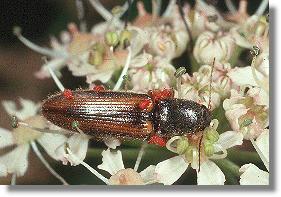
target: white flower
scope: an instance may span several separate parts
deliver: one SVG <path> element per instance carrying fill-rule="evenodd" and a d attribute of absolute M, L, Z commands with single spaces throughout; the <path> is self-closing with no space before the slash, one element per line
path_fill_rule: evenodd
<path fill-rule="evenodd" d="M 225 115 L 234 131 L 241 132 L 243 133 L 245 139 L 256 138 L 260 135 L 263 129 L 267 127 L 269 123 L 268 116 L 268 108 L 266 99 L 267 95 L 261 94 L 262 93 L 259 88 L 251 88 L 245 93 L 239 93 L 235 90 L 231 90 L 231 97 L 228 99 L 224 99 L 223 106 L 225 110 Z"/>
<path fill-rule="evenodd" d="M 99 80 L 104 83 L 108 82 L 111 78 L 113 76 L 114 72 L 120 70 L 125 64 L 128 54 L 129 53 L 125 50 L 118 50 L 113 53 L 109 51 L 111 50 L 107 50 L 105 56 L 103 57 L 102 64 L 100 65 L 94 66 L 96 65 L 90 65 L 87 63 L 84 65 L 88 65 L 88 69 L 85 70 L 85 73 L 82 74 L 87 76 L 87 83 L 91 84 L 92 83 L 97 80 Z M 89 52 L 85 57 L 84 61 L 85 59 L 86 61 L 89 57 Z M 75 67 L 75 69 L 79 70 L 79 65 L 80 64 L 76 64 L 78 67 Z"/>
<path fill-rule="evenodd" d="M 148 52 L 155 55 L 156 56 L 160 56 L 168 61 L 169 61 L 174 58 L 179 56 L 185 51 L 187 44 L 189 40 L 188 35 L 185 29 L 177 31 L 178 30 L 170 29 L 170 27 L 162 26 L 163 27 L 155 28 L 151 28 L 147 31 L 150 35 L 148 45 Z"/>
<path fill-rule="evenodd" d="M 170 64 L 164 60 L 163 61 L 161 57 L 155 57 L 153 58 L 150 54 L 144 53 L 143 54 L 138 56 L 134 59 L 132 60 L 130 69 L 129 70 L 129 76 L 131 76 L 133 88 L 134 91 L 141 92 L 147 92 L 148 90 L 155 89 L 159 89 L 167 87 L 171 87 L 172 83 L 173 83 L 175 68 Z"/>
<path fill-rule="evenodd" d="M 229 76 L 232 69 L 231 65 L 229 63 L 226 63 L 222 64 L 215 64 L 213 72 L 212 82 L 212 86 L 216 92 L 217 92 L 222 96 L 220 97 L 225 98 L 229 96 L 230 94 L 231 89 L 238 89 L 238 88 L 237 84 L 235 84 L 230 76 Z M 203 67 L 202 65 L 201 67 Z"/>
<path fill-rule="evenodd" d="M 216 62 L 223 63 L 228 62 L 228 61 L 231 57 L 233 54 L 235 48 L 235 44 L 234 40 L 230 34 L 223 35 L 222 33 L 214 33 L 206 31 L 199 35 L 197 39 L 194 47 L 193 54 L 197 62 L 201 64 L 206 64 L 211 65 L 215 57 Z"/>
<path fill-rule="evenodd" d="M 201 66 L 198 72 L 194 72 L 192 76 L 188 74 L 183 75 L 183 82 L 181 88 L 182 94 L 182 98 L 195 101 L 196 102 L 205 105 L 207 108 L 210 102 L 211 111 L 220 105 L 220 96 L 216 88 L 212 88 L 211 90 L 211 94 L 210 95 L 211 71 L 212 70 L 211 66 L 206 65 L 202 66 Z M 217 87 L 217 86 L 216 82 L 212 82 L 212 86 Z M 210 98 L 211 96 L 211 102 L 210 100 L 209 102 Z"/>
<path fill-rule="evenodd" d="M 32 102 L 32 101 L 21 99 L 20 100 L 22 107 L 20 110 L 17 110 L 14 102 L 10 101 L 3 101 L 3 105 L 7 112 L 11 115 L 15 115 L 25 122 L 21 124 L 11 132 L 5 129 L 1 128 L 0 133 L 0 148 L 4 148 L 12 145 L 16 145 L 16 148 L 4 155 L 0 157 L 1 166 L 5 166 L 5 173 L 1 173 L 3 174 L 12 173 L 18 176 L 23 176 L 27 169 L 28 165 L 28 155 L 31 144 L 36 140 L 53 159 L 58 160 L 63 160 L 64 156 L 62 150 L 60 150 L 61 145 L 68 141 L 73 145 L 76 139 L 76 137 L 74 141 L 65 137 L 64 135 L 49 133 L 43 133 L 35 130 L 32 128 L 36 128 L 44 130 L 48 127 L 47 123 L 40 115 L 36 115 L 38 110 L 39 105 Z M 88 147 L 83 147 L 79 144 L 80 155 L 83 155 L 84 157 Z"/>
<path fill-rule="evenodd" d="M 177 169 L 172 172 L 176 174 L 184 173 L 185 170 L 181 168 L 177 168 L 178 162 L 178 160 L 183 160 L 186 164 L 186 168 L 190 163 L 192 168 L 197 170 L 197 185 L 223 185 L 225 181 L 225 177 L 223 173 L 220 169 L 211 159 L 224 159 L 227 155 L 227 149 L 235 146 L 243 144 L 243 135 L 234 131 L 227 131 L 219 135 L 216 131 L 217 125 L 216 121 L 213 120 L 213 125 L 209 128 L 205 129 L 205 131 L 200 151 L 201 152 L 200 161 L 200 172 L 199 169 L 199 156 L 198 143 L 199 137 L 196 136 L 192 137 L 182 137 L 176 136 L 170 139 L 167 143 L 166 147 L 171 151 L 179 154 L 181 156 L 177 156 L 176 162 L 173 162 L 170 158 L 170 169 L 176 168 Z M 181 146 L 182 142 L 187 143 L 187 146 Z"/>
<path fill-rule="evenodd" d="M 125 169 L 122 158 L 122 154 L 119 150 L 115 152 L 111 151 L 109 150 L 111 149 L 106 149 L 108 150 L 102 152 L 102 164 L 99 165 L 98 168 L 107 171 L 111 176 L 109 180 L 109 184 L 112 185 L 143 185 L 149 180 L 149 177 L 141 176 L 141 174 L 137 172 L 130 168 Z M 148 178 L 148 179 L 144 179 L 144 178 Z M 146 174 L 141 173 L 144 175 Z"/>
<path fill-rule="evenodd" d="M 244 48 L 250 48 L 253 46 L 258 46 L 261 50 L 262 51 L 267 51 L 269 47 L 269 38 L 268 33 L 269 29 L 269 25 L 264 16 L 260 17 L 256 15 L 247 18 L 244 22 L 237 26 L 231 28 L 230 32 L 233 36 L 237 45 Z"/>
<path fill-rule="evenodd" d="M 229 71 L 228 75 L 233 82 L 234 83 L 240 86 L 248 86 L 248 85 L 262 88 L 263 94 L 269 94 L 269 54 L 264 52 L 256 57 L 254 57 L 256 61 L 253 62 L 251 66 L 241 67 L 237 67 Z"/>
<path fill-rule="evenodd" d="M 203 32 L 206 31 L 218 32 L 222 27 L 226 25 L 226 23 L 223 19 L 223 18 L 213 5 L 209 5 L 202 0 L 197 0 L 196 3 L 194 11 L 194 14 L 192 26 L 192 34 L 195 38 L 196 37 Z M 215 18 L 211 20 L 209 18 Z"/>
<path fill-rule="evenodd" d="M 163 161 L 159 163 L 155 166 L 151 165 L 139 173 L 134 170 L 130 168 L 125 168 L 123 163 L 121 151 L 112 151 L 108 149 L 102 152 L 102 164 L 99 165 L 98 168 L 107 171 L 111 176 L 109 179 L 109 185 L 143 185 L 157 183 L 162 183 L 165 185 L 170 185 L 177 181 L 187 168 L 188 165 L 185 162 L 181 157 L 175 157 L 168 160 Z"/>
<path fill-rule="evenodd" d="M 256 166 L 253 164 L 245 164 L 240 168 L 239 172 L 243 173 L 242 174 L 240 177 L 240 184 L 243 185 L 269 185 L 269 173 L 265 171 L 261 170 Z"/>
<path fill-rule="evenodd" d="M 240 184 L 243 185 L 269 185 L 269 172 L 264 171 L 259 169 L 258 167 L 253 164 L 249 163 L 251 164 L 246 164 L 241 167 L 239 171 L 242 173 L 240 177 Z M 266 129 L 256 140 L 254 146 L 267 169 L 269 169 L 269 130 Z"/>

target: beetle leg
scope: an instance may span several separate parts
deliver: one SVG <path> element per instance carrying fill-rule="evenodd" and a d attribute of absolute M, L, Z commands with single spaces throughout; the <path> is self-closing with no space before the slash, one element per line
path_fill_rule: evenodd
<path fill-rule="evenodd" d="M 173 98 L 174 96 L 174 90 L 172 89 L 164 89 L 162 90 L 151 90 L 148 92 L 148 96 L 149 94 L 152 98 L 154 102 L 156 102 L 169 98 Z"/>

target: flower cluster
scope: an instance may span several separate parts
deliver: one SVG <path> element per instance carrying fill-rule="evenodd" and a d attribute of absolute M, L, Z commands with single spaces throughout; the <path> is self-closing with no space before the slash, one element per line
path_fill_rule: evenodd
<path fill-rule="evenodd" d="M 69 184 L 49 165 L 36 145 L 39 144 L 51 158 L 65 165 L 82 165 L 107 185 L 136 185 L 159 184 L 172 185 L 188 170 L 196 170 L 198 185 L 212 185 L 235 184 L 247 185 L 256 184 L 269 184 L 269 25 L 267 17 L 263 14 L 267 7 L 268 0 L 263 0 L 256 12 L 251 15 L 247 12 L 247 0 L 240 0 L 238 10 L 230 1 L 225 1 L 230 12 L 221 13 L 212 5 L 202 0 L 197 0 L 193 8 L 190 4 L 181 5 L 180 1 L 170 0 L 165 10 L 161 11 L 161 1 L 152 1 L 152 14 L 146 11 L 141 1 L 136 2 L 138 14 L 132 21 L 122 21 L 121 16 L 132 7 L 132 2 L 128 1 L 122 6 L 115 7 L 112 11 L 108 11 L 98 0 L 89 0 L 94 9 L 106 20 L 96 25 L 89 31 L 85 31 L 85 22 L 81 21 L 80 28 L 70 22 L 67 31 L 62 32 L 60 38 L 51 37 L 50 48 L 43 48 L 31 42 L 21 34 L 20 28 L 15 28 L 14 33 L 26 46 L 47 57 L 45 62 L 35 76 L 40 79 L 52 77 L 60 90 L 67 96 L 72 96 L 70 90 L 66 90 L 59 79 L 63 67 L 67 67 L 74 76 L 84 76 L 89 89 L 100 90 L 99 83 L 115 91 L 129 91 L 146 94 L 149 90 L 174 89 L 174 99 L 192 100 L 201 106 L 205 105 L 214 118 L 208 126 L 200 131 L 182 131 L 188 135 L 167 137 L 152 136 L 149 141 L 166 147 L 166 153 L 172 152 L 174 156 L 165 159 L 138 172 L 139 165 L 146 150 L 153 150 L 156 158 L 158 154 L 153 147 L 145 142 L 142 144 L 134 167 L 125 169 L 120 148 L 122 140 L 113 137 L 104 139 L 107 149 L 101 152 L 102 162 L 97 167 L 100 171 L 88 165 L 84 160 L 89 149 L 88 144 L 90 137 L 79 128 L 79 122 L 73 122 L 72 127 L 76 132 L 61 128 L 48 121 L 40 115 L 41 103 L 36 104 L 28 100 L 20 99 L 22 109 L 18 109 L 13 101 L 2 101 L 3 106 L 12 119 L 13 130 L 0 129 L 0 149 L 15 146 L 11 151 L 0 156 L 0 176 L 13 175 L 11 183 L 15 185 L 16 177 L 24 175 L 28 167 L 28 155 L 30 147 L 50 172 L 64 184 Z M 246 153 L 260 157 L 258 163 L 243 157 L 244 165 L 240 166 L 237 161 Z M 175 63 L 176 57 L 190 63 L 179 68 Z M 110 174 L 107 178 L 101 171 L 106 171 Z M 247 140 L 251 143 L 251 148 L 247 147 Z M 83 11 L 79 10 L 80 19 Z"/>

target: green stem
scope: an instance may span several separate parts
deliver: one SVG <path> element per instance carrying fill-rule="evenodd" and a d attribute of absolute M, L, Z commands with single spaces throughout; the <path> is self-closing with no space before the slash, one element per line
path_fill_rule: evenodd
<path fill-rule="evenodd" d="M 232 66 L 236 66 L 234 65 L 236 64 L 238 60 L 240 55 L 244 49 L 242 47 L 238 46 L 237 45 L 236 49 L 235 49 L 233 54 L 229 61 L 229 62 Z"/>
<path fill-rule="evenodd" d="M 200 65 L 196 60 L 193 55 L 194 54 L 190 54 L 189 58 L 190 56 L 190 60 L 192 68 L 192 73 L 195 72 L 197 72 L 199 70 L 200 66 Z"/>
<path fill-rule="evenodd" d="M 222 102 L 219 107 L 215 109 L 212 113 L 212 119 L 216 119 L 219 120 L 220 124 L 218 126 L 217 130 L 220 134 L 230 129 L 231 129 L 228 121 L 225 116 L 225 110 L 223 108 Z"/>
<path fill-rule="evenodd" d="M 231 161 L 227 159 L 222 159 L 218 160 L 212 160 L 225 172 L 229 172 L 235 176 L 238 177 L 240 176 L 240 172 L 239 171 L 240 167 Z"/>
<path fill-rule="evenodd" d="M 162 160 L 175 156 L 175 154 L 169 151 L 164 148 L 154 148 L 150 149 L 148 146 L 145 152 L 144 159 L 144 160 L 148 160 L 152 162 L 150 163 L 153 163 L 157 161 Z M 131 148 L 129 149 L 122 149 L 122 157 L 126 159 L 127 160 L 135 160 L 137 157 L 139 150 L 139 148 Z M 101 156 L 101 152 L 105 149 L 90 149 L 92 148 L 88 149 L 88 158 L 95 157 L 95 158 Z"/>
<path fill-rule="evenodd" d="M 262 164 L 262 162 L 259 156 L 256 152 L 244 151 L 239 150 L 235 149 L 228 149 L 228 158 L 232 161 L 236 163 L 242 164 L 251 163 L 258 165 Z"/>

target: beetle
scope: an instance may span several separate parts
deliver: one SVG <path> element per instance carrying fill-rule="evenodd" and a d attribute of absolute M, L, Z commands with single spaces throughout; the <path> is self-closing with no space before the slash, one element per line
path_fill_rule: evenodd
<path fill-rule="evenodd" d="M 73 91 L 67 90 L 61 93 L 56 94 L 43 101 L 42 108 L 42 113 L 45 118 L 59 127 L 75 132 L 78 130 L 73 126 L 73 122 L 78 123 L 80 129 L 84 133 L 97 139 L 104 139 L 110 137 L 129 139 L 151 140 L 156 136 L 166 139 L 179 135 L 195 134 L 209 126 L 211 121 L 211 113 L 209 109 L 203 105 L 190 100 L 174 98 L 174 92 L 172 89 L 152 90 L 146 94 L 142 94 L 124 91 L 109 91 L 96 86 L 95 90 L 77 90 Z"/>

